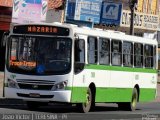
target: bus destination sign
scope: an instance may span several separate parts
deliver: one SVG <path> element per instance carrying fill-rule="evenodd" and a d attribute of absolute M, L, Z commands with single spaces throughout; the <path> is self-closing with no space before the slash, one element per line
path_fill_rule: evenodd
<path fill-rule="evenodd" d="M 55 26 L 39 25 L 17 25 L 19 26 L 14 26 L 13 31 L 13 33 L 18 34 L 34 34 L 38 35 L 36 34 L 43 35 L 49 35 L 64 36 L 68 36 L 69 34 L 69 29 L 67 28 L 59 27 Z"/>

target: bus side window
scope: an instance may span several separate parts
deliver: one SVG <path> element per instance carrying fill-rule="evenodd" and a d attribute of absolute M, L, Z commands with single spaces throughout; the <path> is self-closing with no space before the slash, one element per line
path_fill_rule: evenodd
<path fill-rule="evenodd" d="M 99 64 L 105 65 L 109 65 L 110 61 L 110 40 L 105 38 L 99 38 Z"/>
<path fill-rule="evenodd" d="M 137 67 L 143 67 L 143 44 L 137 43 L 135 43 L 134 46 L 134 66 Z"/>
<path fill-rule="evenodd" d="M 133 44 L 130 42 L 128 42 L 124 41 L 123 44 L 123 66 L 130 67 L 134 66 L 133 65 Z"/>
<path fill-rule="evenodd" d="M 98 57 L 97 54 L 97 38 L 95 37 L 88 37 L 88 63 L 91 64 L 96 64 L 98 59 L 96 58 Z"/>
<path fill-rule="evenodd" d="M 151 45 L 145 45 L 144 48 L 144 63 L 146 68 L 153 68 L 153 46 Z"/>
<path fill-rule="evenodd" d="M 120 66 L 122 63 L 122 42 L 118 40 L 112 40 L 111 45 L 111 52 L 112 58 L 111 56 L 112 60 L 112 65 L 115 65 Z"/>

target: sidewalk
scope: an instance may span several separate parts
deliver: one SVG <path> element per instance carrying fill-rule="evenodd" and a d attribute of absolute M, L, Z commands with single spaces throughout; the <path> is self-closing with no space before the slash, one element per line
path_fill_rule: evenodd
<path fill-rule="evenodd" d="M 10 104 L 14 103 L 15 104 L 20 104 L 24 102 L 17 100 L 4 100 L 3 95 L 3 87 L 4 73 L 2 72 L 0 72 L 0 105 L 5 104 Z M 159 84 L 157 84 L 157 97 L 155 101 L 156 102 L 160 102 L 160 80 L 160 78 L 158 82 Z"/>
<path fill-rule="evenodd" d="M 155 102 L 160 102 L 160 83 L 158 83 L 157 86 L 157 96 Z"/>

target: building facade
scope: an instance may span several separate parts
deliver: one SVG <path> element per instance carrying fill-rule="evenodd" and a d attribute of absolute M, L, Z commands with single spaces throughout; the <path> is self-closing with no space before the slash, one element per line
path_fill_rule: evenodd
<path fill-rule="evenodd" d="M 0 0 L 0 44 L 1 42 L 1 38 L 4 32 L 9 30 L 10 25 L 11 21 L 12 11 L 12 0 Z M 5 53 L 5 47 L 0 46 L 0 71 L 3 71 L 4 69 Z"/>
<path fill-rule="evenodd" d="M 9 26 L 11 21 L 12 7 L 12 0 L 0 0 L 0 31 L 4 31 L 9 29 Z"/>
<path fill-rule="evenodd" d="M 138 4 L 137 2 L 134 18 L 134 34 L 138 36 L 143 36 L 145 32 L 146 33 L 152 33 L 156 32 L 159 28 L 159 22 L 160 24 L 159 15 L 160 15 L 159 8 L 160 8 L 159 4 L 159 0 L 138 0 Z M 104 29 L 111 29 L 121 31 L 126 33 L 129 34 L 130 28 L 130 22 L 131 14 L 129 6 L 129 0 L 103 0 L 106 2 L 112 2 L 110 1 L 117 3 L 121 2 L 123 5 L 123 7 L 121 19 L 121 23 L 120 25 L 115 27 L 113 26 L 105 25 Z M 97 25 L 96 27 L 98 27 Z"/>

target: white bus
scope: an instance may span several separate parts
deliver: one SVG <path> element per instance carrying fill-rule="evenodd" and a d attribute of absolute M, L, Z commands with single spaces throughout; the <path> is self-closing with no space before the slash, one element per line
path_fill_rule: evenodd
<path fill-rule="evenodd" d="M 154 100 L 156 96 L 157 76 L 157 62 L 158 58 L 157 53 L 157 42 L 156 40 L 127 35 L 121 32 L 104 30 L 87 28 L 69 24 L 54 23 L 52 24 L 37 24 L 15 25 L 13 27 L 10 31 L 10 33 L 6 42 L 6 55 L 4 92 L 5 98 L 23 99 L 27 104 L 28 108 L 33 109 L 39 107 L 42 103 L 55 102 L 76 104 L 81 112 L 88 112 L 94 109 L 95 103 L 117 103 L 119 108 L 134 111 L 136 107 L 137 102 L 146 102 Z"/>

